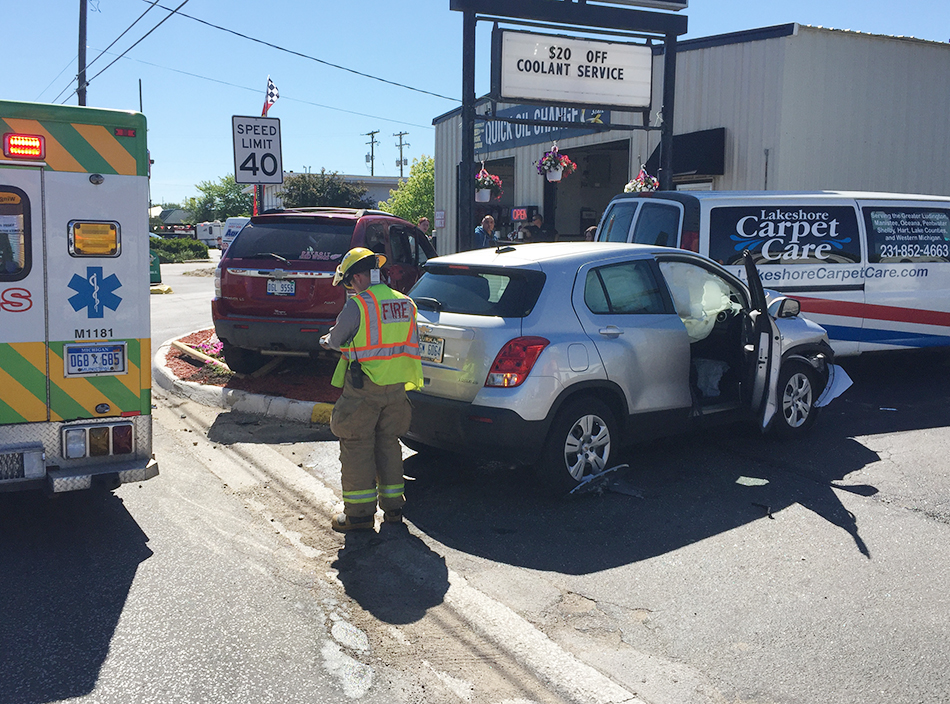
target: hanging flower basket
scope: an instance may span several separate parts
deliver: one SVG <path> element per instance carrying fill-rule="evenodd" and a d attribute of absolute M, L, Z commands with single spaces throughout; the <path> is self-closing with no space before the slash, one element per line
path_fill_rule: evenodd
<path fill-rule="evenodd" d="M 659 187 L 659 183 L 658 179 L 648 174 L 645 168 L 642 164 L 637 177 L 627 183 L 624 188 L 624 192 L 651 192 L 656 191 Z"/>
<path fill-rule="evenodd" d="M 549 151 L 545 152 L 544 156 L 537 162 L 537 167 L 538 173 L 546 176 L 547 180 L 553 182 L 560 181 L 564 175 L 572 174 L 576 169 L 576 164 L 566 155 L 560 153 L 555 142 Z"/>
<path fill-rule="evenodd" d="M 499 198 L 503 192 L 501 187 L 503 182 L 497 175 L 493 175 L 487 172 L 483 167 L 476 176 L 475 183 L 475 196 L 476 202 L 488 202 L 493 198 Z"/>

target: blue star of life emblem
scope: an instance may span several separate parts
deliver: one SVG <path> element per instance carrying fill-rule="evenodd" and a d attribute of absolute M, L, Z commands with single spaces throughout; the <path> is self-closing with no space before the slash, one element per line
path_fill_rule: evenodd
<path fill-rule="evenodd" d="M 67 299 L 77 313 L 81 308 L 87 308 L 87 318 L 103 318 L 105 307 L 115 311 L 118 307 L 122 299 L 113 292 L 122 285 L 116 275 L 112 274 L 104 278 L 102 267 L 88 267 L 85 278 L 75 273 L 67 286 L 78 293 Z"/>

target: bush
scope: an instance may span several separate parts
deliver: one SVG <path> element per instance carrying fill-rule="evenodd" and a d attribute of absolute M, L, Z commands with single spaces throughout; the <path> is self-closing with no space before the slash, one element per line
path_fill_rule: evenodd
<path fill-rule="evenodd" d="M 161 263 L 178 263 L 193 260 L 204 260 L 209 259 L 208 248 L 204 243 L 196 240 L 181 238 L 158 239 L 150 238 L 150 249 L 158 255 Z"/>

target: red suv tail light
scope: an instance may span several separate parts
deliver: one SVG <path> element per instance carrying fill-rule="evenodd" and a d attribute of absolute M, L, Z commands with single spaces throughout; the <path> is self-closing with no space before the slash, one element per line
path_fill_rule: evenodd
<path fill-rule="evenodd" d="M 497 355 L 490 369 L 485 383 L 485 387 L 516 387 L 524 382 L 544 348 L 551 343 L 547 339 L 540 337 L 518 337 L 506 343 Z"/>

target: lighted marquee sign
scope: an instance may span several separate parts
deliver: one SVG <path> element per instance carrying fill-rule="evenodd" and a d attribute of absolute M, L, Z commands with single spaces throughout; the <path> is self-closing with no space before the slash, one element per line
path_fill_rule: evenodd
<path fill-rule="evenodd" d="M 628 108 L 647 108 L 651 105 L 652 49 L 644 45 L 615 43 L 525 32 L 501 31 L 495 34 L 496 45 L 494 55 L 499 58 L 493 67 L 493 92 L 503 101 L 535 101 L 553 104 L 574 104 Z"/>

